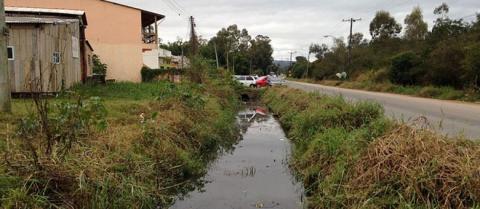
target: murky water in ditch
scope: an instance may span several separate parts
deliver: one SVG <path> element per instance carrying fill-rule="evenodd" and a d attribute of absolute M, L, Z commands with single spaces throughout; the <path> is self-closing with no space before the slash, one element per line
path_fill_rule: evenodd
<path fill-rule="evenodd" d="M 202 188 L 190 194 L 182 200 L 178 200 L 171 208 L 176 209 L 246 209 L 263 208 L 296 209 L 303 208 L 303 186 L 297 182 L 288 167 L 288 161 L 291 145 L 277 120 L 261 108 L 249 108 L 240 112 L 238 116 L 242 131 L 243 139 L 235 148 L 233 152 L 225 154 L 216 161 L 209 170 L 205 180 L 209 182 Z"/>

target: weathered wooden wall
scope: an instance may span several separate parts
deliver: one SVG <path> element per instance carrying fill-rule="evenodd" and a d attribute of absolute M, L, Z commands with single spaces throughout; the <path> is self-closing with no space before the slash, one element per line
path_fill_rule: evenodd
<path fill-rule="evenodd" d="M 71 86 L 81 81 L 81 71 L 80 54 L 74 56 L 74 45 L 75 43 L 79 53 L 80 36 L 79 38 L 80 27 L 78 20 L 73 22 L 56 24 L 9 24 L 10 32 L 8 45 L 14 47 L 15 55 L 15 60 L 9 61 L 9 65 L 11 81 L 11 88 L 13 93 L 36 92 L 58 92 Z M 59 64 L 53 64 L 53 56 L 54 52 L 59 52 L 61 58 Z"/>

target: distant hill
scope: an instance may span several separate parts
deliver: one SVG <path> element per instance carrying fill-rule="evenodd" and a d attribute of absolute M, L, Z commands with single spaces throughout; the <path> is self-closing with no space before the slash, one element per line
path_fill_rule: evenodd
<path fill-rule="evenodd" d="M 283 71 L 287 70 L 290 66 L 290 61 L 279 60 L 275 60 L 273 63 L 276 65 L 278 65 L 281 71 Z"/>

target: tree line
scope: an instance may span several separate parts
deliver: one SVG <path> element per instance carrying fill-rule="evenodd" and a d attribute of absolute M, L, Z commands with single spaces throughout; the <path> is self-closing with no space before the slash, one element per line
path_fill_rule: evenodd
<path fill-rule="evenodd" d="M 312 78 L 317 80 L 334 79 L 336 74 L 340 72 L 347 72 L 350 79 L 372 71 L 377 72 L 385 77 L 384 79 L 395 84 L 406 85 L 421 85 L 450 86 L 459 89 L 479 89 L 480 81 L 480 14 L 476 14 L 476 20 L 468 22 L 463 19 L 454 19 L 449 16 L 449 6 L 444 3 L 432 11 L 437 16 L 431 31 L 424 20 L 421 8 L 415 7 L 410 14 L 404 18 L 405 28 L 387 11 L 378 11 L 370 23 L 369 31 L 371 36 L 370 40 L 365 39 L 363 34 L 357 33 L 352 35 L 350 43 L 346 43 L 342 38 L 335 38 L 334 46 L 330 48 L 323 44 L 312 44 L 309 50 L 317 59 L 312 64 L 304 57 L 297 57 L 296 62 L 291 71 L 293 77 L 300 78 Z M 349 47 L 351 47 L 351 55 L 349 56 Z"/>
<path fill-rule="evenodd" d="M 272 71 L 276 71 L 276 67 L 273 63 L 273 48 L 271 44 L 271 40 L 268 36 L 260 35 L 253 37 L 250 35 L 247 29 L 241 29 L 235 24 L 219 30 L 216 35 L 208 40 L 206 39 L 199 38 L 199 56 L 207 60 L 212 66 L 216 65 L 218 55 L 218 63 L 219 67 L 229 70 L 237 74 L 255 74 L 264 75 Z M 163 44 L 159 47 L 172 51 L 172 54 L 177 55 L 191 55 L 191 48 L 190 43 L 180 40 Z"/>

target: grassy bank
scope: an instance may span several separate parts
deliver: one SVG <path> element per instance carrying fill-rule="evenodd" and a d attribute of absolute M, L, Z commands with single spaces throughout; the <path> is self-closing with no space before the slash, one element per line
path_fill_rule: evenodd
<path fill-rule="evenodd" d="M 331 97 L 284 88 L 271 88 L 264 93 L 263 100 L 278 116 L 288 135 L 295 145 L 293 153 L 292 166 L 303 181 L 309 201 L 309 208 L 478 208 L 480 201 L 480 178 L 479 174 L 480 156 L 480 144 L 462 139 L 449 139 L 422 129 L 413 129 L 405 125 L 392 122 L 384 117 L 382 107 L 376 104 L 363 102 L 354 104 L 348 103 L 340 97 Z"/>
<path fill-rule="evenodd" d="M 198 184 L 203 184 L 196 180 L 205 173 L 206 165 L 220 150 L 229 148 L 236 140 L 238 132 L 234 122 L 238 103 L 236 91 L 227 78 L 208 80 L 201 84 L 193 84 L 185 83 L 176 85 L 164 82 L 139 84 L 127 83 L 109 84 L 105 86 L 78 86 L 69 92 L 57 98 L 49 99 L 47 132 L 31 100 L 14 100 L 14 113 L 10 115 L 4 114 L 0 115 L 0 150 L 2 154 L 0 164 L 0 208 L 154 208 L 171 204 L 176 195 L 190 190 Z"/>
<path fill-rule="evenodd" d="M 480 93 L 472 91 L 458 90 L 451 87 L 422 86 L 405 86 L 392 84 L 391 82 L 376 82 L 374 78 L 372 81 L 368 75 L 367 78 L 361 78 L 354 81 L 350 81 L 328 80 L 317 81 L 310 79 L 290 79 L 295 81 L 311 83 L 337 87 L 351 89 L 357 89 L 369 91 L 391 93 L 414 96 L 418 97 L 431 98 L 445 100 L 457 100 L 462 101 L 475 102 L 480 101 Z"/>

